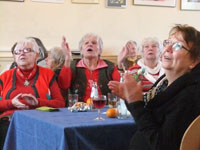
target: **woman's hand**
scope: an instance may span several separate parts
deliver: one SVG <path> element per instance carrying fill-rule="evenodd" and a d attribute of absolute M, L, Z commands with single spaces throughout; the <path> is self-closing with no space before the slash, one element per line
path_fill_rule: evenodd
<path fill-rule="evenodd" d="M 143 98 L 143 90 L 142 85 L 140 81 L 138 83 L 136 80 L 131 74 L 125 74 L 124 87 L 123 86 L 124 90 L 124 94 L 128 103 L 139 101 L 141 101 Z"/>
<path fill-rule="evenodd" d="M 108 85 L 112 92 L 113 93 L 118 96 L 122 98 L 123 99 L 124 99 L 129 103 L 139 101 L 141 101 L 143 97 L 143 94 L 141 82 L 137 82 L 134 77 L 130 74 L 125 74 L 125 79 L 123 83 L 122 83 L 115 81 L 110 81 Z"/>
<path fill-rule="evenodd" d="M 20 101 L 21 96 L 22 94 L 21 93 L 19 94 L 12 99 L 12 105 L 17 108 L 22 109 L 29 109 L 29 106 L 24 104 L 21 102 Z"/>
<path fill-rule="evenodd" d="M 64 50 L 66 54 L 65 59 L 65 63 L 63 64 L 67 67 L 70 67 L 71 59 L 72 61 L 72 56 L 68 43 L 67 44 L 66 39 L 64 35 L 62 38 L 62 41 L 61 46 L 63 50 Z"/>
<path fill-rule="evenodd" d="M 37 106 L 38 104 L 38 100 L 37 99 L 34 95 L 30 94 L 22 94 L 21 96 L 21 100 L 22 99 L 28 104 L 32 106 Z"/>
<path fill-rule="evenodd" d="M 110 81 L 108 84 L 108 86 L 112 93 L 119 97 L 122 97 L 120 98 L 125 99 L 125 97 L 123 89 L 123 83 L 121 83 L 117 81 Z"/>
<path fill-rule="evenodd" d="M 119 54 L 117 59 L 118 67 L 119 68 L 121 69 L 122 67 L 121 63 L 122 64 L 123 63 L 127 56 L 129 52 L 126 46 L 124 47 L 123 48 Z"/>
<path fill-rule="evenodd" d="M 63 50 L 67 53 L 71 52 L 70 51 L 68 43 L 66 41 L 66 37 L 64 36 L 63 35 L 62 40 L 61 46 Z"/>

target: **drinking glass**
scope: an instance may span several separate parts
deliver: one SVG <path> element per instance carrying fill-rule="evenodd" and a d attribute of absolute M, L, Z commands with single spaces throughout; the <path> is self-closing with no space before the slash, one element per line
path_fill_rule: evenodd
<path fill-rule="evenodd" d="M 115 95 L 111 93 L 109 93 L 107 94 L 108 104 L 109 108 L 116 108 L 117 102 L 118 97 Z"/>
<path fill-rule="evenodd" d="M 77 101 L 78 103 L 78 94 L 68 94 L 68 97 L 69 107 L 72 107 Z"/>
<path fill-rule="evenodd" d="M 107 99 L 105 95 L 100 95 L 97 97 L 95 97 L 92 99 L 93 101 L 94 108 L 95 106 L 98 110 L 98 117 L 93 120 L 106 120 L 104 118 L 100 117 L 100 109 L 104 107 L 106 105 L 106 101 Z"/>
<path fill-rule="evenodd" d="M 118 117 L 117 115 L 118 119 L 124 119 L 128 117 L 127 113 L 128 113 L 127 107 L 126 106 L 124 100 L 120 98 L 118 102 L 117 103 Z"/>

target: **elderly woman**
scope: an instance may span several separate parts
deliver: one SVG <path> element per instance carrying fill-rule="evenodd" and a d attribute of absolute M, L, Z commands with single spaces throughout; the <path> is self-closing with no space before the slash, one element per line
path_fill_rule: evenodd
<path fill-rule="evenodd" d="M 32 109 L 42 106 L 56 107 L 56 108 L 65 106 L 65 103 L 59 90 L 59 88 L 54 76 L 54 72 L 47 68 L 39 67 L 36 63 L 39 53 L 39 49 L 38 45 L 34 39 L 30 38 L 25 38 L 24 40 L 17 42 L 17 43 L 12 53 L 13 53 L 14 60 L 17 65 L 17 67 L 9 70 L 0 75 L 0 114 L 1 119 L 0 128 L 0 136 L 1 148 L 3 143 L 9 122 L 9 117 L 15 110 Z"/>
<path fill-rule="evenodd" d="M 61 47 L 54 47 L 52 48 L 51 48 L 47 58 L 45 60 L 47 69 L 48 68 L 49 68 L 55 72 L 57 76 L 58 76 L 65 62 L 65 53 Z"/>
<path fill-rule="evenodd" d="M 83 58 L 74 60 L 71 63 L 71 53 L 67 44 L 65 38 L 63 38 L 62 46 L 66 51 L 67 53 L 65 62 L 64 66 L 61 71 L 58 80 L 58 82 L 61 88 L 66 89 L 70 87 L 71 93 L 77 93 L 79 96 L 79 101 L 81 101 L 86 102 L 89 97 L 90 97 L 91 91 L 91 86 L 93 82 L 97 82 L 98 90 L 99 94 L 103 94 L 105 95 L 110 92 L 110 91 L 107 85 L 109 81 L 114 80 L 118 80 L 119 82 L 120 76 L 116 66 L 111 62 L 107 60 L 102 60 L 101 57 L 100 59 L 103 48 L 103 44 L 102 39 L 98 36 L 92 33 L 89 34 L 87 34 L 80 40 L 79 44 L 79 48 L 81 55 L 81 57 Z"/>
<path fill-rule="evenodd" d="M 56 80 L 58 80 L 58 77 L 63 66 L 65 62 L 65 55 L 66 57 L 65 51 L 62 51 L 64 50 L 60 47 L 54 47 L 52 48 L 51 48 L 47 58 L 45 59 L 46 65 L 46 67 L 54 71 L 56 75 Z M 60 89 L 62 95 L 65 100 L 67 97 L 68 91 Z"/>
<path fill-rule="evenodd" d="M 164 48 L 162 56 L 162 65 L 165 70 L 166 76 L 162 76 L 148 93 L 143 98 L 141 83 L 136 81 L 130 74 L 126 75 L 124 84 L 113 81 L 109 83 L 109 88 L 112 89 L 112 92 L 126 100 L 128 108 L 133 116 L 137 126 L 137 130 L 132 139 L 130 149 L 137 150 L 179 150 L 182 137 L 189 124 L 200 114 L 200 99 L 199 101 L 200 93 L 200 32 L 191 26 L 183 25 L 176 25 L 170 31 L 168 40 L 164 40 Z"/>
<path fill-rule="evenodd" d="M 129 71 L 130 69 L 132 73 L 134 73 L 138 72 L 139 69 L 144 68 L 144 74 L 140 79 L 142 80 L 143 90 L 144 93 L 148 91 L 159 77 L 164 74 L 164 70 L 162 68 L 160 60 L 160 56 L 162 48 L 162 47 L 158 39 L 157 38 L 147 37 L 149 38 L 145 38 L 142 43 L 142 48 L 141 52 L 142 56 L 142 59 L 138 60 L 136 65 L 129 68 Z"/>
<path fill-rule="evenodd" d="M 119 54 L 118 57 L 117 61 L 118 65 L 118 69 L 119 71 L 123 71 L 123 68 L 121 67 L 125 67 L 126 70 L 131 67 L 135 65 L 136 65 L 137 61 L 137 60 L 141 58 L 141 56 L 139 55 L 137 42 L 135 41 L 129 40 L 131 41 L 128 41 Z"/>
<path fill-rule="evenodd" d="M 46 49 L 42 42 L 39 38 L 33 37 L 29 37 L 27 38 L 31 38 L 35 40 L 38 45 L 39 49 L 39 54 L 37 58 L 37 63 L 39 66 L 43 66 L 43 67 L 45 66 L 45 62 L 44 60 L 47 56 L 48 54 Z M 0 73 L 1 74 L 6 71 L 6 70 L 11 69 L 17 66 L 16 62 L 15 61 L 13 62 L 10 64 L 9 64 L 5 67 L 3 69 Z M 12 47 L 11 49 L 12 53 L 15 48 L 17 44 L 16 42 Z"/>

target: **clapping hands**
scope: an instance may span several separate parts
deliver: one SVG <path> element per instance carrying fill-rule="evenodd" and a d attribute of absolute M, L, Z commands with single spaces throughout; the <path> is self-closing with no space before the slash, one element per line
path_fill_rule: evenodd
<path fill-rule="evenodd" d="M 141 101 L 143 97 L 142 86 L 141 82 L 137 82 L 135 78 L 134 79 L 132 75 L 127 73 L 126 75 L 125 73 L 125 79 L 123 83 L 121 83 L 117 81 L 110 81 L 108 85 L 112 92 L 113 93 L 119 97 L 121 97 L 121 98 L 126 100 L 129 103 L 139 101 Z"/>

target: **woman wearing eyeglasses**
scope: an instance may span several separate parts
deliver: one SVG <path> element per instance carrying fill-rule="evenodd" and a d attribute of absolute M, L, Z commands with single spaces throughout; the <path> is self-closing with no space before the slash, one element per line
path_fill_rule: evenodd
<path fill-rule="evenodd" d="M 15 110 L 34 109 L 41 106 L 46 106 L 59 108 L 60 107 L 64 107 L 65 103 L 63 98 L 61 94 L 57 83 L 55 79 L 54 72 L 49 69 L 37 66 L 37 60 L 39 53 L 39 48 L 36 42 L 33 38 L 26 38 L 23 40 L 18 42 L 12 52 L 15 61 L 17 65 L 17 67 L 9 70 L 0 75 L 0 149 L 2 149 L 4 140 L 7 130 L 9 124 L 9 120 L 12 114 Z"/>
<path fill-rule="evenodd" d="M 39 66 L 43 66 L 43 67 L 45 66 L 45 62 L 44 60 L 48 55 L 47 51 L 44 45 L 40 39 L 35 37 L 27 37 L 29 38 L 33 38 L 35 40 L 39 47 L 39 55 L 37 59 L 37 63 Z M 6 71 L 6 70 L 11 69 L 15 67 L 16 67 L 16 63 L 15 62 L 11 62 L 13 63 L 6 65 L 0 73 L 1 74 Z M 12 46 L 11 51 L 12 51 L 14 50 L 17 43 L 16 43 Z"/>
<path fill-rule="evenodd" d="M 183 25 L 176 25 L 171 30 L 169 34 L 169 39 L 164 42 L 164 49 L 162 55 L 162 65 L 165 70 L 165 75 L 158 79 L 151 90 L 143 97 L 141 83 L 136 81 L 131 75 L 126 75 L 124 84 L 113 81 L 108 84 L 113 93 L 121 97 L 126 100 L 129 111 L 131 112 L 137 125 L 137 130 L 131 139 L 130 149 L 135 150 L 179 150 L 182 137 L 189 124 L 200 114 L 200 32 L 191 26 Z"/>

